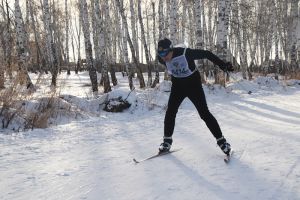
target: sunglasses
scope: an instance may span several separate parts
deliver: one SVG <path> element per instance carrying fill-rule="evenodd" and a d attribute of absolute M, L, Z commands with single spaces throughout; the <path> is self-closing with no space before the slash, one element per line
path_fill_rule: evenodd
<path fill-rule="evenodd" d="M 168 49 L 166 49 L 158 51 L 158 55 L 161 57 L 166 57 L 170 51 L 169 47 Z"/>

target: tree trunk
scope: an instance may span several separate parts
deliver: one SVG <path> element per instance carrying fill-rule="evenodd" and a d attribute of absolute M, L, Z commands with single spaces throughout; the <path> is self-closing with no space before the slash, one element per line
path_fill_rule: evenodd
<path fill-rule="evenodd" d="M 228 4 L 228 0 L 218 0 L 218 15 L 217 34 L 217 55 L 224 61 L 228 60 L 227 59 L 227 55 L 228 47 L 227 43 L 228 27 L 229 21 Z M 224 82 L 221 80 L 227 81 L 217 72 L 219 71 L 216 71 L 215 76 L 215 83 L 224 85 L 225 87 L 225 82 Z"/>
<path fill-rule="evenodd" d="M 201 6 L 201 0 L 196 0 L 194 1 L 195 5 L 194 9 L 195 15 L 195 22 L 196 28 L 195 26 L 196 32 L 195 34 L 196 38 L 196 49 L 203 49 L 203 34 L 201 20 Z M 202 83 L 203 83 L 207 82 L 205 80 L 203 66 L 204 66 L 203 61 L 204 60 L 198 60 L 196 63 L 196 65 L 199 71 L 201 78 Z"/>
<path fill-rule="evenodd" d="M 29 57 L 28 58 L 28 53 L 25 28 L 19 3 L 19 0 L 15 0 L 15 14 L 16 34 L 16 44 L 18 59 L 18 64 L 19 72 L 18 70 L 19 75 L 18 77 L 21 84 L 25 83 L 28 90 L 29 88 L 33 89 L 33 85 L 31 80 L 28 74 L 27 70 Z"/>
<path fill-rule="evenodd" d="M 58 73 L 58 64 L 54 42 L 52 33 L 52 29 L 50 27 L 50 16 L 48 0 L 43 0 L 43 9 L 44 13 L 43 18 L 46 35 L 46 46 L 48 62 L 52 76 L 51 86 L 56 87 L 56 81 Z"/>
<path fill-rule="evenodd" d="M 144 48 L 146 60 L 148 71 L 148 78 L 147 85 L 149 88 L 152 84 L 152 74 L 151 67 L 150 63 L 149 54 L 148 48 L 146 40 L 144 26 L 142 17 L 141 6 L 141 0 L 138 0 L 138 14 L 140 25 L 141 31 L 141 35 L 142 41 Z"/>
<path fill-rule="evenodd" d="M 155 55 L 154 66 L 155 74 L 155 78 L 151 86 L 153 89 L 159 82 L 159 75 L 158 64 L 158 60 L 156 56 Z M 155 4 L 156 3 L 152 2 L 152 9 L 153 25 L 153 38 L 155 46 L 156 44 L 156 33 L 155 29 L 156 27 L 155 12 Z"/>
<path fill-rule="evenodd" d="M 135 28 L 131 28 L 132 38 L 133 45 L 135 50 L 135 55 L 139 63 L 140 58 L 139 60 L 139 49 L 137 36 L 137 32 Z M 130 0 L 130 15 L 131 27 L 135 27 L 137 26 L 136 23 L 136 13 L 135 15 L 136 11 L 135 13 L 134 2 L 136 1 Z"/>
<path fill-rule="evenodd" d="M 98 37 L 97 41 L 99 42 L 99 51 L 102 69 L 101 67 L 102 77 L 101 83 L 102 82 L 103 82 L 104 92 L 106 93 L 110 91 L 111 91 L 110 80 L 109 81 L 108 71 L 108 67 L 106 50 L 105 45 L 106 47 L 106 34 L 103 27 L 104 25 L 103 18 L 101 17 L 100 10 L 100 6 L 99 1 L 95 1 L 95 14 L 96 24 L 95 24 L 97 28 L 96 28 L 98 32 L 97 37 Z"/>
<path fill-rule="evenodd" d="M 170 40 L 171 40 L 173 44 L 177 44 L 178 43 L 177 20 L 177 16 L 178 4 L 177 0 L 171 0 L 170 9 L 171 9 L 170 12 Z"/>
<path fill-rule="evenodd" d="M 85 50 L 86 56 L 87 66 L 89 73 L 90 78 L 92 85 L 92 92 L 96 95 L 98 94 L 98 90 L 97 77 L 96 69 L 93 63 L 93 54 L 92 47 L 90 39 L 90 29 L 88 14 L 87 4 L 86 0 L 80 0 L 80 10 L 82 18 L 82 22 L 83 22 L 82 26 L 84 35 L 85 46 Z"/>
<path fill-rule="evenodd" d="M 68 6 L 68 0 L 65 0 L 65 8 L 66 24 L 66 39 L 65 44 L 66 42 L 65 46 L 66 52 L 65 51 L 66 58 L 65 62 L 67 66 L 67 74 L 70 75 L 69 57 L 69 21 Z"/>
<path fill-rule="evenodd" d="M 299 21 L 298 6 L 299 0 L 291 0 L 291 8 L 289 20 L 289 30 L 288 34 L 289 48 L 289 58 L 291 67 L 293 72 L 296 70 L 297 66 L 297 38 L 300 36 L 298 36 L 300 33 L 297 34 L 297 28 Z"/>
<path fill-rule="evenodd" d="M 145 87 L 145 83 L 144 78 L 142 72 L 142 70 L 138 64 L 138 63 L 137 59 L 135 55 L 135 50 L 131 39 L 130 38 L 128 27 L 127 20 L 125 16 L 123 8 L 123 3 L 121 7 L 121 5 L 120 1 L 124 2 L 122 1 L 124 0 L 115 0 L 120 13 L 122 18 L 123 24 L 123 28 L 124 26 L 127 37 L 128 42 L 131 50 L 133 61 L 137 69 L 137 76 L 139 80 L 140 84 L 140 88 L 144 88 Z"/>

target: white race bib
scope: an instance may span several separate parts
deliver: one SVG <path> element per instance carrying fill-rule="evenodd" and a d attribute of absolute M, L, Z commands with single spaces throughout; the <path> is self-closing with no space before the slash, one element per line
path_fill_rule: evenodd
<path fill-rule="evenodd" d="M 175 77 L 180 78 L 184 78 L 190 76 L 195 71 L 191 71 L 188 65 L 188 63 L 185 56 L 186 49 L 184 49 L 184 51 L 183 55 L 173 58 L 170 62 L 166 62 L 167 70 L 168 68 L 168 73 Z"/>

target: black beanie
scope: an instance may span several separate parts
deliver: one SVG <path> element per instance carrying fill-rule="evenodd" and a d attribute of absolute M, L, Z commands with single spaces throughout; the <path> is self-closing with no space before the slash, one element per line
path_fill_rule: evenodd
<path fill-rule="evenodd" d="M 158 42 L 158 51 L 166 49 L 172 49 L 172 43 L 169 39 L 165 38 L 161 40 Z"/>

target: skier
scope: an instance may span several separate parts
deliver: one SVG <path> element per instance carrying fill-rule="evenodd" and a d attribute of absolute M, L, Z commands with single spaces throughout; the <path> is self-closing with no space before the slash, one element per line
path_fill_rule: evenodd
<path fill-rule="evenodd" d="M 170 150 L 173 141 L 172 137 L 174 129 L 176 116 L 179 106 L 187 96 L 195 106 L 200 116 L 205 122 L 207 126 L 217 141 L 217 144 L 226 155 L 230 154 L 231 147 L 224 137 L 217 121 L 208 109 L 204 92 L 202 86 L 200 76 L 195 65 L 194 60 L 207 59 L 217 65 L 224 71 L 234 71 L 233 66 L 228 62 L 224 62 L 210 51 L 196 49 L 173 47 L 172 42 L 166 38 L 159 41 L 157 50 L 159 62 L 167 67 L 168 72 L 171 76 L 172 86 L 164 121 L 164 133 L 163 142 L 159 147 L 159 153 L 166 152 Z"/>

